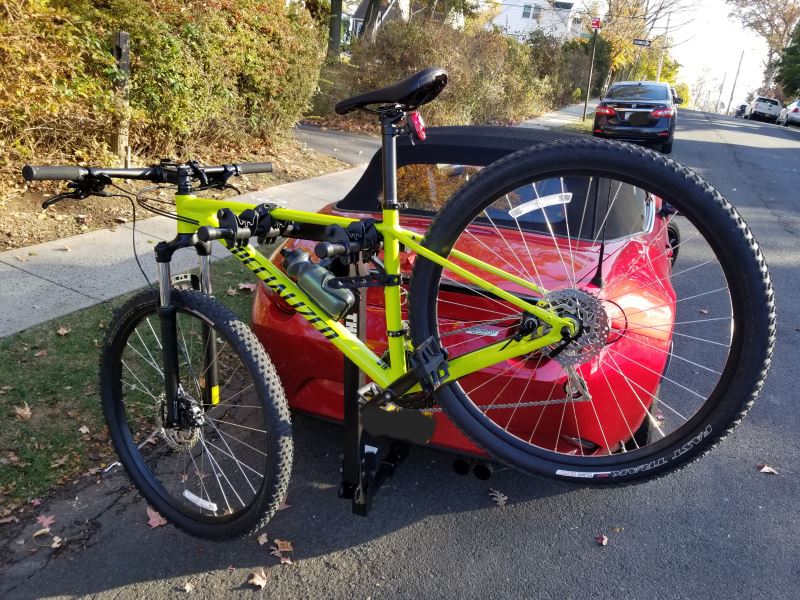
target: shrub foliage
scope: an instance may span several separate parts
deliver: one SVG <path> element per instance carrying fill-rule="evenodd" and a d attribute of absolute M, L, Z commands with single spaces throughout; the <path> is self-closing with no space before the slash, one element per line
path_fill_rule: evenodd
<path fill-rule="evenodd" d="M 450 81 L 442 96 L 424 109 L 425 116 L 434 124 L 501 123 L 519 121 L 581 97 L 580 88 L 585 88 L 591 55 L 591 46 L 583 41 L 567 42 L 535 32 L 522 42 L 496 29 L 487 28 L 480 19 L 469 22 L 463 31 L 432 19 L 414 18 L 408 22 L 392 21 L 382 26 L 373 42 L 363 38 L 353 43 L 350 64 L 332 64 L 325 67 L 314 109 L 319 115 L 330 112 L 334 103 L 345 97 L 387 85 L 426 67 L 441 66 L 448 70 Z M 599 88 L 608 70 L 607 53 L 602 41 L 598 45 L 593 88 Z"/>
<path fill-rule="evenodd" d="M 245 147 L 249 143 L 285 133 L 306 107 L 316 85 L 322 59 L 323 37 L 317 24 L 302 5 L 285 6 L 284 0 L 37 0 L 0 0 L 0 135 L 0 167 L 6 172 L 23 161 L 58 158 L 85 161 L 99 161 L 108 155 L 110 138 L 120 114 L 114 84 L 119 78 L 112 55 L 113 34 L 122 29 L 131 35 L 131 76 L 130 85 L 131 143 L 134 153 L 149 157 L 178 153 L 182 155 Z"/>

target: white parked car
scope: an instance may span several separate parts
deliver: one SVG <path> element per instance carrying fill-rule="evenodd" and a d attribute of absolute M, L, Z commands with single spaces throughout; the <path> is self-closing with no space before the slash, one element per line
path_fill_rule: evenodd
<path fill-rule="evenodd" d="M 791 124 L 800 125 L 800 98 L 791 103 L 781 110 L 776 121 L 776 124 L 783 125 L 788 127 Z"/>
<path fill-rule="evenodd" d="M 758 97 L 748 104 L 745 110 L 744 118 L 749 119 L 754 119 L 758 118 L 772 122 L 776 121 L 781 110 L 781 105 L 778 99 L 762 97 Z"/>

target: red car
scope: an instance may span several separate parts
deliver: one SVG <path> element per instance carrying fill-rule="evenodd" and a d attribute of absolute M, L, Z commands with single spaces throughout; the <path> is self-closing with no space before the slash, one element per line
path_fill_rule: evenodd
<path fill-rule="evenodd" d="M 634 189 L 618 202 L 642 202 L 641 223 L 603 222 L 605 260 L 598 270 L 597 224 L 569 237 L 558 235 L 571 211 L 581 211 L 580 202 L 549 208 L 547 222 L 531 221 L 521 239 L 509 236 L 510 256 L 529 253 L 543 287 L 553 291 L 565 286 L 563 257 L 568 251 L 578 281 L 602 299 L 610 329 L 608 344 L 613 344 L 615 369 L 600 366 L 599 358 L 576 367 L 591 390 L 606 390 L 605 397 L 595 391 L 591 402 L 570 404 L 571 418 L 564 419 L 565 403 L 524 406 L 526 399 L 550 397 L 554 389 L 565 390 L 568 382 L 561 364 L 542 355 L 523 357 L 499 364 L 462 379 L 461 384 L 479 404 L 495 405 L 491 418 L 517 436 L 538 440 L 538 445 L 567 453 L 600 454 L 618 451 L 636 436 L 647 435 L 646 413 L 650 409 L 670 352 L 675 294 L 669 280 L 673 254 L 664 248 L 677 245 L 675 228 L 667 226 L 670 211 L 655 197 L 638 197 Z M 432 128 L 425 146 L 399 148 L 398 194 L 410 207 L 401 214 L 401 226 L 424 234 L 437 207 L 473 172 L 501 155 L 542 140 L 542 133 L 500 128 Z M 259 286 L 253 309 L 252 327 L 275 363 L 293 409 L 340 422 L 343 417 L 343 361 L 341 353 L 265 286 Z M 481 337 L 506 335 L 501 320 L 491 323 L 497 300 L 469 293 L 455 280 L 440 297 L 439 321 L 443 344 L 453 357 L 481 346 Z M 353 191 L 344 200 L 327 206 L 321 211 L 354 218 L 381 218 L 377 208 L 379 173 L 377 156 Z M 368 345 L 379 355 L 387 348 L 381 287 L 366 290 L 367 317 L 366 328 Z M 430 444 L 460 453 L 484 456 L 441 412 L 436 412 L 437 427 Z M 494 229 L 487 225 L 484 236 L 479 229 L 458 248 L 480 259 L 492 251 L 483 240 L 495 242 Z M 281 248 L 300 247 L 313 255 L 314 242 L 290 239 L 271 256 L 276 265 L 282 263 Z M 407 254 L 401 261 L 406 291 L 415 256 Z M 469 135 L 472 154 L 466 156 L 457 138 Z M 580 186 L 580 181 L 560 181 L 552 184 Z M 637 382 L 634 389 L 621 374 Z M 472 152 L 482 141 L 483 153 Z M 465 331 L 470 322 L 481 323 Z"/>

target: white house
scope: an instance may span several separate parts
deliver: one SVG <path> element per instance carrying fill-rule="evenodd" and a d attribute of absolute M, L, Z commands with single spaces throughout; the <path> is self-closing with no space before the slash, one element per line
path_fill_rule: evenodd
<path fill-rule="evenodd" d="M 487 0 L 486 5 L 500 4 L 500 13 L 493 19 L 492 23 L 510 35 L 520 38 L 535 30 L 540 30 L 548 35 L 563 39 L 569 39 L 580 36 L 582 29 L 582 17 L 585 12 L 578 7 L 576 2 L 543 0 Z"/>

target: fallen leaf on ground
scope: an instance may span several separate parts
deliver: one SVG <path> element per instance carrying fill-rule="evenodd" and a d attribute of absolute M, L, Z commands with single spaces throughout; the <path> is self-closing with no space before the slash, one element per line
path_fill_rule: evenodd
<path fill-rule="evenodd" d="M 624 531 L 624 527 L 613 527 L 612 529 L 611 527 L 611 531 L 615 533 L 619 533 Z"/>
<path fill-rule="evenodd" d="M 779 473 L 774 468 L 766 464 L 759 464 L 758 466 L 759 472 L 768 474 L 772 474 L 776 475 Z"/>
<path fill-rule="evenodd" d="M 50 547 L 55 549 L 61 547 L 62 545 L 63 539 L 58 536 L 54 536 L 51 544 Z"/>
<path fill-rule="evenodd" d="M 238 285 L 238 289 L 240 290 L 244 290 L 252 292 L 255 292 L 257 288 L 257 284 L 255 283 L 239 283 Z"/>
<path fill-rule="evenodd" d="M 40 536 L 49 534 L 51 530 L 47 527 L 45 527 L 40 529 L 33 533 L 32 538 L 33 539 L 34 539 Z"/>
<path fill-rule="evenodd" d="M 46 515 L 41 515 L 36 518 L 36 523 L 41 525 L 42 527 L 47 528 L 51 527 L 54 523 L 56 521 L 56 517 L 53 515 L 48 516 Z"/>
<path fill-rule="evenodd" d="M 0 524 L 7 524 L 13 522 L 18 522 L 18 518 L 12 515 L 7 517 L 0 518 Z"/>
<path fill-rule="evenodd" d="M 90 432 L 89 428 L 85 425 L 83 425 L 77 430 L 82 434 L 89 434 Z"/>
<path fill-rule="evenodd" d="M 259 589 L 263 589 L 266 585 L 268 580 L 268 577 L 263 568 L 262 568 L 257 571 L 251 574 L 251 576 L 247 583 L 251 584 Z"/>
<path fill-rule="evenodd" d="M 69 252 L 71 251 L 71 248 L 66 245 L 65 244 L 62 248 L 62 251 Z"/>
<path fill-rule="evenodd" d="M 113 219 L 115 220 L 113 221 L 119 224 L 123 224 L 127 222 L 127 219 L 121 217 L 117 217 Z"/>
<path fill-rule="evenodd" d="M 64 465 L 69 459 L 69 455 L 66 455 L 58 459 L 50 464 L 50 468 L 56 468 Z"/>
<path fill-rule="evenodd" d="M 149 518 L 147 524 L 152 528 L 154 528 L 165 525 L 168 523 L 158 512 L 149 506 L 147 508 L 147 513 Z"/>
<path fill-rule="evenodd" d="M 274 541 L 275 545 L 271 547 L 271 555 L 278 557 L 281 564 L 293 564 L 292 558 L 284 553 L 289 553 L 293 552 L 293 548 L 291 542 L 284 540 L 275 539 Z"/>
<path fill-rule="evenodd" d="M 36 507 L 42 504 L 42 499 L 40 498 L 35 498 L 31 500 L 30 503 L 33 507 Z"/>
<path fill-rule="evenodd" d="M 48 354 L 47 350 L 40 350 L 33 355 L 36 357 L 44 357 L 48 356 Z"/>
<path fill-rule="evenodd" d="M 655 416 L 656 420 L 660 421 L 664 421 L 665 419 L 663 412 L 659 409 L 656 409 L 655 414 Z"/>
<path fill-rule="evenodd" d="M 490 489 L 489 495 L 492 499 L 499 507 L 504 508 L 507 503 L 509 498 L 498 490 Z"/>
<path fill-rule="evenodd" d="M 699 309 L 699 313 L 703 315 L 707 315 L 709 311 L 706 309 Z"/>
<path fill-rule="evenodd" d="M 15 254 L 15 258 L 20 262 L 24 262 L 28 261 L 28 258 L 24 256 L 16 255 Z"/>
<path fill-rule="evenodd" d="M 236 296 L 239 294 L 238 290 L 234 289 L 233 287 L 229 287 L 225 293 L 226 296 Z"/>
<path fill-rule="evenodd" d="M 181 590 L 187 593 L 190 593 L 194 591 L 194 586 L 191 582 L 187 581 L 188 582 L 185 582 Z"/>
<path fill-rule="evenodd" d="M 268 543 L 269 539 L 266 533 L 262 533 L 262 534 L 258 536 L 257 540 L 260 546 L 261 545 L 262 546 Z"/>
<path fill-rule="evenodd" d="M 281 503 L 277 510 L 284 510 L 290 507 L 292 505 L 290 505 L 284 501 L 284 502 Z"/>
<path fill-rule="evenodd" d="M 600 535 L 595 536 L 595 540 L 598 545 L 603 546 L 607 546 L 609 541 L 607 536 L 603 534 L 598 534 Z"/>
<path fill-rule="evenodd" d="M 62 324 L 56 332 L 59 336 L 65 336 L 72 331 L 71 329 L 66 327 Z"/>
<path fill-rule="evenodd" d="M 26 421 L 31 419 L 32 415 L 32 411 L 30 407 L 26 401 L 23 406 L 15 406 L 13 407 L 16 418 L 20 420 Z"/>

